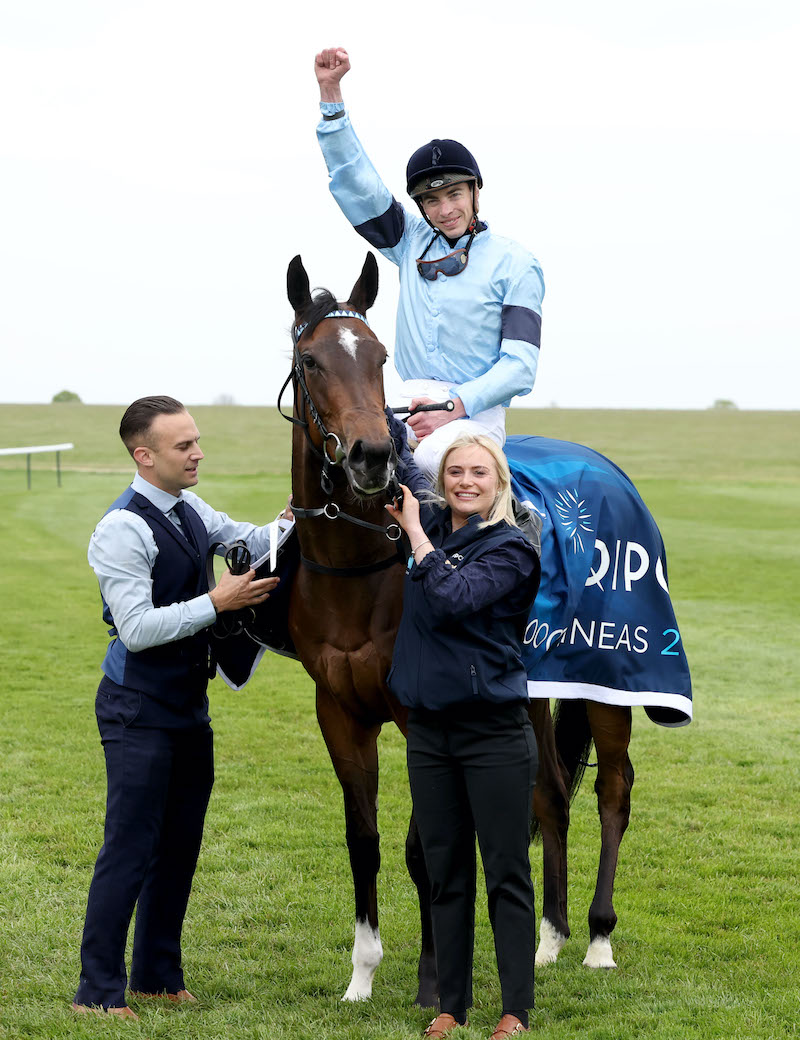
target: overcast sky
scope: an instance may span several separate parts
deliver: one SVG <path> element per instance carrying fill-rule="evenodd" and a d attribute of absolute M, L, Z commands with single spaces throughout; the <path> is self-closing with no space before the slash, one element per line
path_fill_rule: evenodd
<path fill-rule="evenodd" d="M 368 249 L 335 207 L 314 133 L 319 111 L 312 57 L 325 45 L 345 46 L 354 66 L 342 85 L 356 130 L 391 191 L 404 200 L 404 167 L 410 152 L 432 137 L 458 137 L 474 152 L 482 169 L 481 214 L 495 231 L 521 241 L 540 258 L 547 283 L 539 375 L 527 406 L 705 408 L 722 397 L 744 408 L 800 408 L 800 263 L 798 257 L 800 158 L 800 5 L 794 0 L 606 0 L 378 4 L 371 0 L 316 0 L 274 5 L 263 0 L 0 0 L 0 402 L 44 402 L 65 388 L 89 403 L 125 403 L 142 394 L 169 393 L 195 405 L 226 395 L 243 404 L 273 404 L 288 367 L 290 311 L 285 292 L 286 265 L 301 252 L 312 281 L 346 298 Z M 380 257 L 381 291 L 370 322 L 392 354 L 397 285 L 395 267 Z"/>

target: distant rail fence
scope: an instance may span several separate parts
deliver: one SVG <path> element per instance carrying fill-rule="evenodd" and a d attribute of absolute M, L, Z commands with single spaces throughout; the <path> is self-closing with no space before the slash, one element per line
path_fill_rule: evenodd
<path fill-rule="evenodd" d="M 55 452 L 56 456 L 56 469 L 58 486 L 61 487 L 61 477 L 60 456 L 62 451 L 71 450 L 75 446 L 71 443 L 63 443 L 65 444 L 32 446 L 12 448 L 0 448 L 0 456 L 22 455 L 26 455 L 27 487 L 31 489 L 31 455 L 48 452 Z"/>

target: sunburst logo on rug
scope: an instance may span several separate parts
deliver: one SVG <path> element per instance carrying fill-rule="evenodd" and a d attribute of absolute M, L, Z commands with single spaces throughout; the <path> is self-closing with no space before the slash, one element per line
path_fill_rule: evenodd
<path fill-rule="evenodd" d="M 558 493 L 555 500 L 555 506 L 558 513 L 562 527 L 566 529 L 566 535 L 573 552 L 577 554 L 585 550 L 582 532 L 591 534 L 593 530 L 591 524 L 591 513 L 585 507 L 585 500 L 579 499 L 576 490 L 565 490 Z"/>

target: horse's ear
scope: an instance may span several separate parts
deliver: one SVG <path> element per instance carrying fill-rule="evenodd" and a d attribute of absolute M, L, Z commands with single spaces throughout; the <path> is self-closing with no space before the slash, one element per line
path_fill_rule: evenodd
<path fill-rule="evenodd" d="M 297 314 L 302 313 L 311 302 L 310 284 L 309 279 L 302 262 L 301 256 L 297 255 L 290 262 L 287 273 L 287 289 L 289 301 Z"/>
<path fill-rule="evenodd" d="M 378 290 L 378 267 L 373 253 L 368 252 L 359 278 L 355 284 L 348 301 L 353 305 L 354 309 L 363 314 L 374 304 Z"/>

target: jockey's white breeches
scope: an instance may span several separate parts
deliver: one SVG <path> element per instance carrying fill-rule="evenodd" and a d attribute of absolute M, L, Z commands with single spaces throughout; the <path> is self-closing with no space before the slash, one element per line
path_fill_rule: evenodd
<path fill-rule="evenodd" d="M 501 404 L 466 418 L 453 420 L 439 427 L 421 441 L 417 443 L 411 427 L 407 427 L 409 444 L 414 448 L 414 460 L 431 482 L 435 484 L 440 461 L 447 448 L 460 436 L 467 433 L 487 435 L 502 448 L 506 440 L 505 419 L 505 409 Z M 428 397 L 437 402 L 446 401 L 450 396 L 451 383 L 429 379 L 413 379 L 404 381 L 400 390 L 400 397 L 409 401 L 417 397 Z"/>

